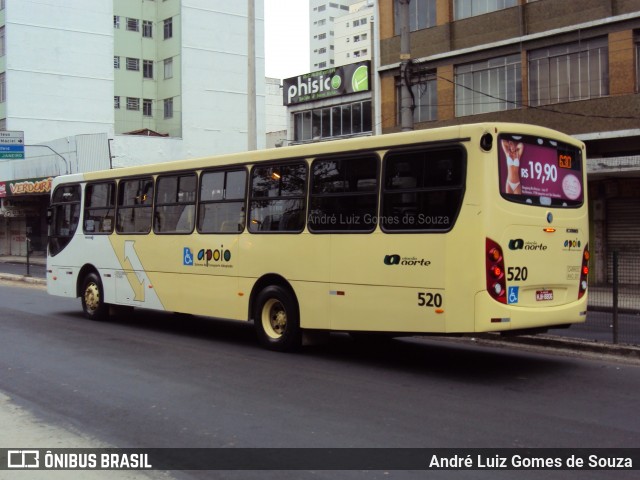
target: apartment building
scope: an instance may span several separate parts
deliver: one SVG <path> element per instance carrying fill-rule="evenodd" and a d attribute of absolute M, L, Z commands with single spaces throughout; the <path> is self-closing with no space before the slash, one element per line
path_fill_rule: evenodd
<path fill-rule="evenodd" d="M 471 122 L 510 121 L 537 124 L 560 130 L 585 141 L 587 145 L 592 227 L 591 249 L 594 256 L 594 280 L 600 284 L 611 280 L 613 251 L 640 253 L 640 5 L 635 0 L 574 0 L 569 2 L 549 0 L 410 0 L 411 57 L 410 80 L 414 99 L 413 118 L 417 129 Z M 400 131 L 400 26 L 399 1 L 379 0 L 381 111 L 382 133 Z M 629 260 L 620 273 L 623 280 L 633 270 L 638 271 L 637 260 Z"/>
<path fill-rule="evenodd" d="M 374 8 L 375 0 L 364 0 L 350 6 L 349 13 L 336 18 L 334 25 L 335 38 L 334 53 L 334 59 L 336 67 L 360 61 L 372 59 L 374 36 L 373 30 L 375 9 Z"/>
<path fill-rule="evenodd" d="M 310 8 L 309 23 L 310 21 L 310 71 L 316 71 L 335 66 L 335 59 L 334 55 L 335 45 L 335 38 L 334 23 L 336 18 L 348 13 L 350 5 L 355 3 L 359 0 L 309 0 Z"/>
<path fill-rule="evenodd" d="M 256 99 L 248 96 L 248 3 L 211 0 L 0 0 L 0 130 L 24 133 L 25 158 L 18 160 L 0 159 L 0 255 L 26 253 L 26 231 L 32 232 L 32 246 L 40 250 L 46 245 L 45 209 L 48 202 L 50 179 L 61 174 L 242 151 L 248 147 L 248 103 L 256 101 L 257 148 L 265 147 L 264 0 L 255 0 Z M 30 188 L 11 188 L 15 184 Z"/>

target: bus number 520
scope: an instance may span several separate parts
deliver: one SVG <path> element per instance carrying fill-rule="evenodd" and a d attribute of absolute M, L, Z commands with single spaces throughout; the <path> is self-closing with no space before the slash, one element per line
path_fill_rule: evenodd
<path fill-rule="evenodd" d="M 419 292 L 418 295 L 418 306 L 432 307 L 436 307 L 438 308 L 442 306 L 442 298 L 441 294 L 437 293 L 434 294 L 430 292 Z"/>

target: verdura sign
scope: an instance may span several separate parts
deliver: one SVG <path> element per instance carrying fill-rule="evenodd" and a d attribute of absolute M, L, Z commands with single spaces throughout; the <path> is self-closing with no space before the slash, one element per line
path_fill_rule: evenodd
<path fill-rule="evenodd" d="M 283 83 L 284 106 L 292 105 L 327 98 L 355 93 L 370 90 L 369 83 L 370 60 L 357 63 L 318 71 L 299 76 L 285 79 Z"/>

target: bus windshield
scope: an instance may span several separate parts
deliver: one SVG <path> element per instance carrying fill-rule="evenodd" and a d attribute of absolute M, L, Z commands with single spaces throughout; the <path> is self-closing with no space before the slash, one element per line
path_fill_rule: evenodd
<path fill-rule="evenodd" d="M 584 191 L 582 170 L 583 166 L 582 152 L 577 148 L 561 142 L 533 136 L 510 134 L 501 134 L 499 138 L 499 147 L 498 151 L 499 165 L 500 191 L 503 197 L 509 201 L 540 206 L 566 208 L 575 208 L 581 206 L 584 200 Z"/>

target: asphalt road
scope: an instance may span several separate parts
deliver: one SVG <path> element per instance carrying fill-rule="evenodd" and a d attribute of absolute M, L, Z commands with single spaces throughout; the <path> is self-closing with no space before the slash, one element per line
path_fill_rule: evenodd
<path fill-rule="evenodd" d="M 104 324 L 83 319 L 79 301 L 49 296 L 40 288 L 0 283 L 0 390 L 42 422 L 68 429 L 117 447 L 414 447 L 437 448 L 640 447 L 640 421 L 639 408 L 640 366 L 596 358 L 580 358 L 421 339 L 394 341 L 383 347 L 360 346 L 345 335 L 335 334 L 328 345 L 309 348 L 298 354 L 273 353 L 259 348 L 250 325 L 140 310 Z M 246 472 L 172 472 L 178 478 L 426 478 L 447 479 L 574 478 L 579 479 L 636 478 L 637 472 L 543 472 L 467 471 L 446 472 L 382 471 Z"/>

